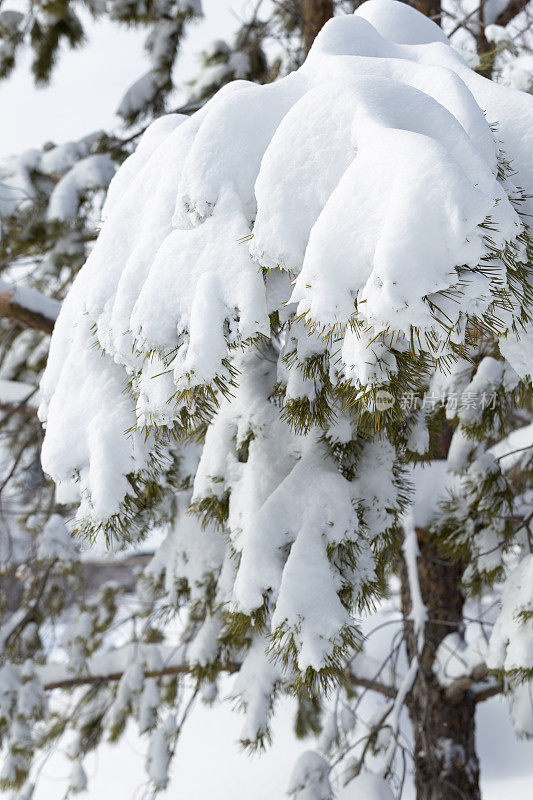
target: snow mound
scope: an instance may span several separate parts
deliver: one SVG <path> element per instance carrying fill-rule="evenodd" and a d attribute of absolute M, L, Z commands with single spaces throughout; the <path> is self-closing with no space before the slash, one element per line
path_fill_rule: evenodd
<path fill-rule="evenodd" d="M 292 773 L 288 789 L 289 795 L 295 800 L 329 800 L 332 793 L 328 775 L 329 765 L 321 755 L 313 751 L 305 751 L 299 758 Z"/>
<path fill-rule="evenodd" d="M 364 771 L 351 781 L 348 784 L 337 796 L 337 800 L 377 800 L 393 800 L 394 795 L 389 785 L 383 778 L 368 771 Z"/>

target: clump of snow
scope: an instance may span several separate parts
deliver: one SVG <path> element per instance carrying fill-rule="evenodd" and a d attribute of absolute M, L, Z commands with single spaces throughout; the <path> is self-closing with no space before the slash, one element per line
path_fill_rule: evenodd
<path fill-rule="evenodd" d="M 505 27 L 494 23 L 485 26 L 484 31 L 487 41 L 497 45 L 502 43 L 511 41 L 512 37 L 506 29 Z"/>
<path fill-rule="evenodd" d="M 245 712 L 245 722 L 241 735 L 241 740 L 253 742 L 257 741 L 267 734 L 274 687 L 282 679 L 282 672 L 279 666 L 273 663 L 267 656 L 267 644 L 261 636 L 256 636 L 243 662 L 233 688 L 233 693 L 237 697 Z"/>
<path fill-rule="evenodd" d="M 450 473 L 450 463 L 444 460 L 436 460 L 426 464 L 412 466 L 412 482 L 414 486 L 414 494 L 410 514 L 414 526 L 421 528 L 427 528 L 433 523 L 438 515 L 441 503 L 445 500 L 448 493 L 454 487 L 455 479 Z"/>
<path fill-rule="evenodd" d="M 49 219 L 64 221 L 73 219 L 77 214 L 81 198 L 87 190 L 103 189 L 107 188 L 115 172 L 115 166 L 109 155 L 98 154 L 87 157 L 77 162 L 59 181 L 51 193 L 47 214 Z"/>
<path fill-rule="evenodd" d="M 112 207 L 121 197 L 157 148 L 172 132 L 179 125 L 187 118 L 179 114 L 168 114 L 154 121 L 146 130 L 141 137 L 135 150 L 126 160 L 111 180 L 102 212 L 104 220 L 109 214 Z"/>
<path fill-rule="evenodd" d="M 502 81 L 507 85 L 519 90 L 530 93 L 533 92 L 533 55 L 525 54 L 510 59 L 504 66 L 502 70 Z"/>
<path fill-rule="evenodd" d="M 418 13 L 408 5 L 406 9 L 398 3 L 387 0 L 370 0 L 360 6 L 356 13 L 360 17 L 370 22 L 383 37 L 394 43 L 405 45 L 419 45 L 439 42 L 449 45 L 448 40 L 440 27 L 426 16 Z"/>
<path fill-rule="evenodd" d="M 48 410 L 48 428 L 62 431 L 60 436 L 46 436 L 42 451 L 42 461 L 45 469 L 53 474 L 58 483 L 70 483 L 79 475 L 81 499 L 87 501 L 85 493 L 90 489 L 91 510 L 94 515 L 106 518 L 116 511 L 118 501 L 128 494 L 130 487 L 125 476 L 135 470 L 137 451 L 146 458 L 147 448 L 140 434 L 133 441 L 124 435 L 135 423 L 135 407 L 133 401 L 123 392 L 124 378 L 121 368 L 111 360 L 104 357 L 91 343 L 88 334 L 89 320 L 84 318 L 69 331 L 80 343 L 79 348 L 71 347 L 60 371 L 59 390 L 52 398 Z M 63 399 L 66 395 L 70 398 L 67 416 Z M 64 305 L 60 318 L 66 316 Z"/>
<path fill-rule="evenodd" d="M 138 717 L 139 731 L 143 733 L 153 728 L 157 719 L 157 714 L 160 703 L 160 697 L 157 682 L 154 678 L 146 678 L 140 700 Z"/>
<path fill-rule="evenodd" d="M 77 761 L 73 763 L 70 775 L 69 782 L 69 789 L 73 794 L 77 794 L 83 792 L 87 789 L 88 781 L 87 776 L 82 764 Z"/>
<path fill-rule="evenodd" d="M 250 59 L 248 54 L 239 50 L 237 41 L 235 49 L 231 48 L 224 40 L 215 40 L 204 49 L 202 53 L 204 63 L 199 74 L 189 85 L 189 93 L 191 98 L 201 98 L 207 95 L 221 85 L 233 80 L 246 78 L 250 72 Z"/>
<path fill-rule="evenodd" d="M 146 107 L 154 98 L 158 92 L 166 82 L 167 76 L 158 76 L 157 72 L 150 70 L 134 82 L 124 95 L 117 109 L 117 114 L 126 119 L 136 115 Z"/>
<path fill-rule="evenodd" d="M 159 790 L 165 788 L 168 782 L 168 773 L 170 761 L 170 755 L 169 746 L 163 728 L 156 728 L 151 735 L 147 754 L 146 765 L 147 772 L 155 787 Z"/>
<path fill-rule="evenodd" d="M 486 664 L 488 646 L 485 638 L 481 635 L 471 641 L 466 642 L 461 634 L 455 632 L 444 637 L 438 647 L 433 668 L 441 686 L 449 686 L 459 678 L 472 675 L 477 667 L 482 667 Z"/>
<path fill-rule="evenodd" d="M 116 168 L 109 156 L 100 154 L 90 154 L 91 148 L 97 143 L 102 133 L 97 132 L 77 142 L 69 142 L 56 146 L 49 146 L 42 151 L 34 149 L 26 151 L 20 155 L 7 157 L 0 161 L 0 216 L 7 216 L 28 206 L 35 198 L 36 192 L 32 178 L 35 172 L 58 180 L 52 192 L 47 213 L 50 220 L 71 220 L 76 216 L 80 201 L 88 191 L 107 188 Z"/>
<path fill-rule="evenodd" d="M 417 641 L 417 646 L 418 654 L 421 655 L 424 644 L 424 636 L 425 626 L 427 619 L 427 610 L 423 601 L 419 581 L 417 560 L 420 554 L 419 551 L 415 526 L 411 519 L 404 527 L 404 540 L 402 544 L 402 549 L 407 571 L 411 609 L 409 614 L 409 618 L 413 623 L 413 628 Z"/>
<path fill-rule="evenodd" d="M 500 352 L 522 378 L 528 377 L 533 379 L 533 326 L 529 326 L 525 331 L 520 331 L 516 338 L 512 337 L 505 338 L 500 341 Z"/>
<path fill-rule="evenodd" d="M 509 697 L 511 716 L 515 730 L 518 735 L 529 737 L 533 737 L 533 705 L 532 692 L 533 690 L 531 681 L 526 681 L 513 687 Z"/>
<path fill-rule="evenodd" d="M 292 773 L 288 789 L 288 793 L 293 800 L 329 800 L 332 796 L 332 791 L 329 779 L 329 765 L 323 757 L 314 751 L 306 751 L 301 755 L 296 763 Z"/>
<path fill-rule="evenodd" d="M 491 448 L 491 452 L 499 461 L 504 469 L 509 469 L 519 462 L 524 458 L 529 459 L 533 454 L 533 422 L 513 431 L 505 438 Z"/>
<path fill-rule="evenodd" d="M 5 294 L 9 295 L 10 302 L 18 304 L 31 311 L 38 313 L 51 320 L 55 320 L 59 313 L 60 307 L 60 303 L 52 298 L 48 297 L 33 289 L 9 283 L 0 278 L 0 295 Z"/>
<path fill-rule="evenodd" d="M 366 770 L 365 770 L 347 784 L 336 796 L 337 800 L 371 800 L 393 800 L 394 796 L 390 786 L 383 778 Z"/>

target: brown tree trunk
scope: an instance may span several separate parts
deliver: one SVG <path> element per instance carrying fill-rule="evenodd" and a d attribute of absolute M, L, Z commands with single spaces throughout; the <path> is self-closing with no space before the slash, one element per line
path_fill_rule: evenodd
<path fill-rule="evenodd" d="M 439 685 L 433 671 L 436 651 L 443 638 L 453 632 L 461 631 L 463 604 L 464 600 L 460 587 L 462 565 L 446 560 L 425 531 L 418 528 L 416 532 L 419 546 L 418 573 L 421 595 L 427 610 L 424 645 L 420 660 L 418 673 L 407 701 L 414 737 L 415 784 L 417 800 L 480 800 L 479 781 L 479 764 L 475 747 L 475 699 L 469 691 L 462 692 L 451 699 Z M 406 564 L 402 562 L 400 570 L 402 589 L 402 606 L 406 627 L 406 642 L 409 661 L 416 656 L 417 645 L 412 624 L 409 620 L 411 601 Z"/>
<path fill-rule="evenodd" d="M 429 17 L 438 24 L 441 25 L 441 0 L 414 0 L 408 3 L 419 11 Z"/>
<path fill-rule="evenodd" d="M 304 43 L 305 53 L 309 51 L 314 40 L 323 26 L 334 14 L 333 0 L 301 0 L 301 6 L 303 22 Z"/>

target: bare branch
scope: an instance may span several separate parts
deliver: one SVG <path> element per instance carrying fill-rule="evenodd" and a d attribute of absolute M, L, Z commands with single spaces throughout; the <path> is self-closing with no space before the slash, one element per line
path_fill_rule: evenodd
<path fill-rule="evenodd" d="M 503 684 L 498 680 L 489 676 L 486 665 L 480 664 L 474 669 L 470 675 L 461 676 L 451 683 L 445 690 L 446 698 L 452 703 L 460 703 L 468 691 L 473 697 L 475 703 L 482 702 L 502 692 L 503 690 Z"/>
<path fill-rule="evenodd" d="M 529 0 L 510 0 L 506 7 L 497 17 L 495 21 L 495 24 L 505 27 L 509 23 L 524 10 L 529 3 Z"/>
<path fill-rule="evenodd" d="M 503 692 L 503 684 L 495 680 L 490 682 L 473 684 L 471 688 L 476 703 L 482 702 Z"/>
<path fill-rule="evenodd" d="M 379 681 L 355 675 L 350 671 L 348 671 L 346 676 L 348 681 L 352 686 L 365 688 L 380 694 L 388 698 L 393 699 L 396 697 L 397 691 L 396 687 L 385 684 Z"/>
<path fill-rule="evenodd" d="M 0 279 L 0 317 L 7 318 L 24 327 L 39 330 L 51 334 L 60 309 L 60 303 L 32 289 L 11 285 Z"/>
<path fill-rule="evenodd" d="M 44 687 L 46 691 L 61 689 L 65 690 L 85 685 L 96 685 L 111 682 L 115 682 L 119 681 L 124 673 L 121 671 L 106 674 L 82 676 L 64 679 L 46 684 Z M 173 676 L 190 672 L 190 666 L 186 664 L 173 665 L 159 670 L 145 671 L 144 675 L 146 678 L 155 677 Z M 240 664 L 234 663 L 230 663 L 219 668 L 223 672 L 234 673 L 240 668 Z"/>
<path fill-rule="evenodd" d="M 136 658 L 147 664 L 152 664 L 155 653 L 162 663 L 161 668 L 145 670 L 145 677 L 159 677 L 185 674 L 190 671 L 190 665 L 187 660 L 186 646 L 182 645 L 175 647 L 154 644 L 130 643 L 114 650 L 89 657 L 86 667 L 86 673 L 81 675 L 72 675 L 65 664 L 47 664 L 37 669 L 47 691 L 58 689 L 68 689 L 85 685 L 94 685 L 119 681 L 128 665 Z M 397 689 L 374 679 L 354 675 L 348 667 L 344 676 L 346 681 L 354 686 L 358 686 L 374 691 L 392 700 L 396 697 Z M 238 662 L 230 661 L 219 666 L 220 672 L 236 673 L 242 665 Z"/>
<path fill-rule="evenodd" d="M 186 646 L 182 645 L 176 647 L 132 642 L 108 652 L 93 654 L 87 661 L 85 674 L 72 674 L 66 664 L 46 664 L 37 668 L 37 672 L 44 685 L 45 690 L 68 689 L 86 685 L 96 685 L 119 681 L 129 665 L 136 660 L 149 665 L 144 674 L 146 678 L 169 676 L 188 673 L 190 669 L 187 659 Z M 231 673 L 237 672 L 241 665 L 236 662 L 229 662 L 220 666 L 220 671 Z M 156 669 L 150 667 L 156 657 L 162 665 Z"/>

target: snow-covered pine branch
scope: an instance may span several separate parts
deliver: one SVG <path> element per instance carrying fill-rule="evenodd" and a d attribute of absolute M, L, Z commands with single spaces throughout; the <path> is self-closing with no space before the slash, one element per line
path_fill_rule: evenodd
<path fill-rule="evenodd" d="M 380 561 L 405 500 L 393 464 L 411 418 L 400 407 L 402 391 L 423 389 L 434 372 L 466 355 L 481 331 L 503 342 L 506 355 L 517 366 L 526 353 L 517 336 L 530 319 L 529 234 L 523 214 L 530 206 L 520 187 L 532 185 L 527 133 L 520 137 L 515 119 L 529 120 L 531 99 L 479 78 L 463 62 L 436 27 L 416 17 L 419 45 L 401 44 L 403 30 L 414 36 L 410 12 L 392 5 L 386 23 L 373 15 L 380 2 L 367 4 L 355 15 L 332 20 L 322 31 L 302 69 L 271 85 L 231 84 L 191 118 L 174 117 L 145 134 L 142 158 L 133 156 L 111 185 L 102 234 L 61 310 L 42 387 L 42 414 L 47 426 L 42 462 L 60 486 L 74 479 L 80 495 L 79 525 L 119 540 L 156 509 L 162 487 L 161 471 L 175 470 L 175 442 L 205 430 L 199 466 L 187 465 L 194 483 L 191 508 L 204 517 L 203 536 L 221 544 L 209 570 L 219 577 L 219 603 L 231 603 L 235 625 L 254 620 L 272 637 L 270 649 L 297 672 L 332 670 L 345 647 L 358 641 L 350 614 L 379 585 Z M 380 391 L 391 393 L 392 410 L 380 410 Z M 317 609 L 313 586 L 321 584 L 324 593 Z M 216 524 L 228 531 L 229 545 L 223 546 Z M 238 554 L 236 574 L 224 563 Z M 349 575 L 345 572 L 348 554 L 354 559 Z M 66 413 L 70 438 L 63 438 Z"/>

